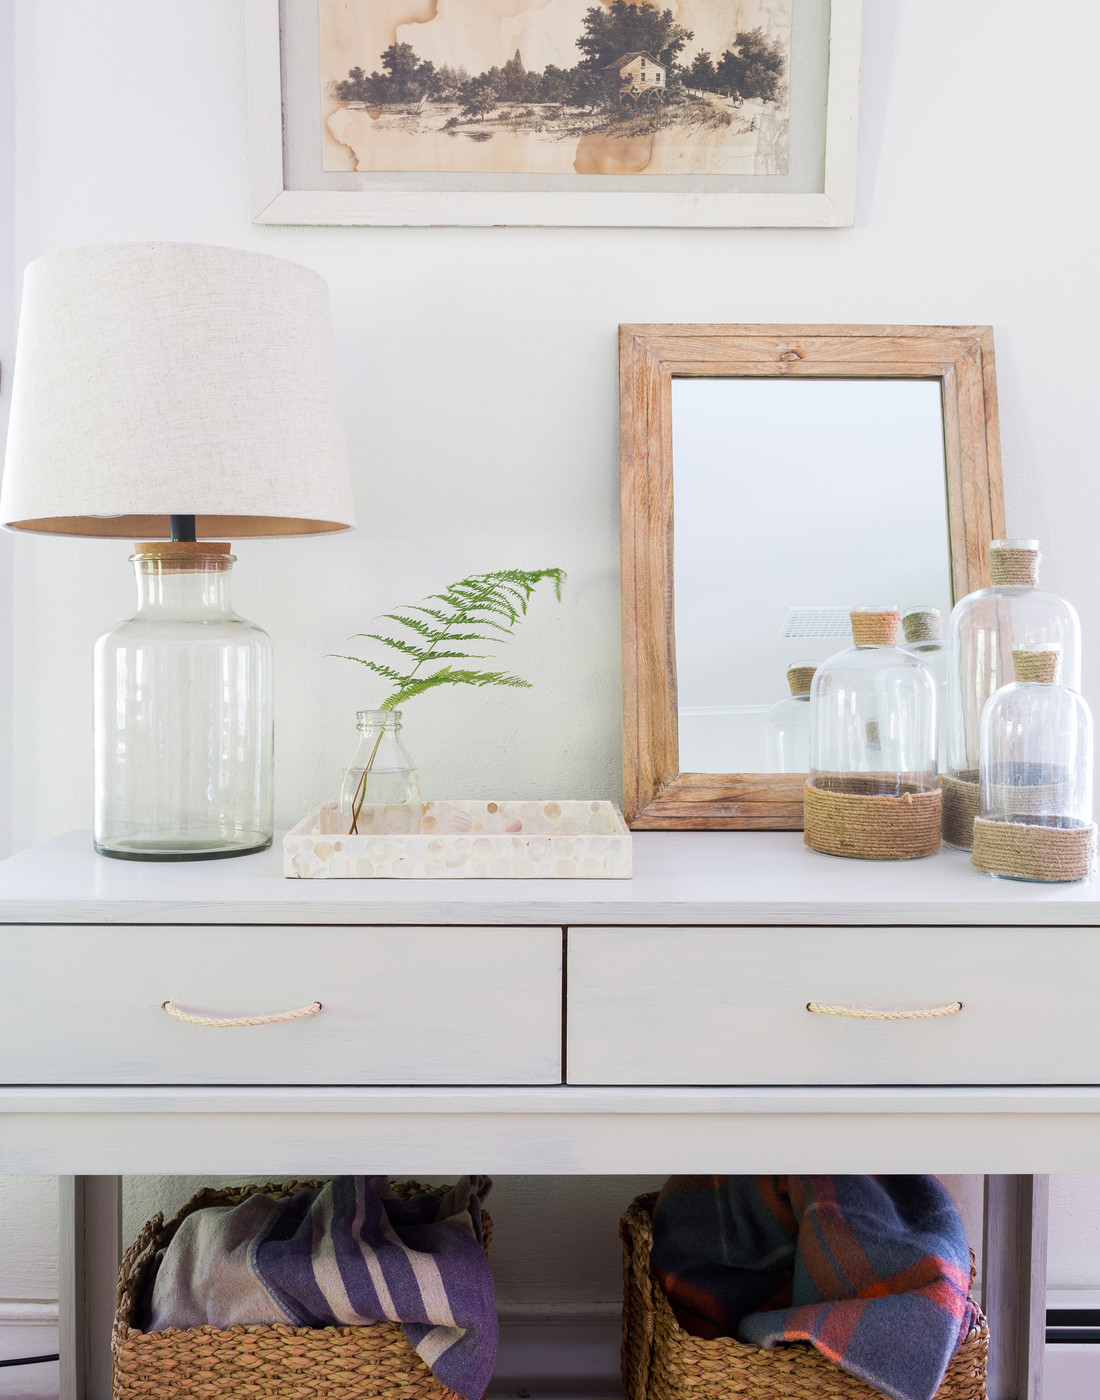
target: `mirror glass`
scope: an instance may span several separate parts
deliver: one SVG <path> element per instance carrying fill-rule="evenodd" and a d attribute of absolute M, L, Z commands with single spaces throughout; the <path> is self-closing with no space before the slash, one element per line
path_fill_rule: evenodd
<path fill-rule="evenodd" d="M 797 662 L 816 663 L 851 644 L 848 611 L 857 606 L 939 609 L 945 626 L 952 603 L 941 388 L 939 381 L 907 379 L 674 378 L 672 385 L 675 633 L 680 771 L 706 773 L 805 772 L 805 759 L 772 707 L 791 696 L 786 671 Z"/>

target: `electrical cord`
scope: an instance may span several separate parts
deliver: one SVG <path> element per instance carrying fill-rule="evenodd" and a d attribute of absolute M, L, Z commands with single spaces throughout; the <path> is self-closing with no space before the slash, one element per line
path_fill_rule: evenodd
<path fill-rule="evenodd" d="M 0 1359 L 0 1367 L 9 1367 L 51 1362 L 59 1360 L 59 1354 L 51 1354 L 18 1358 L 4 1359 Z"/>

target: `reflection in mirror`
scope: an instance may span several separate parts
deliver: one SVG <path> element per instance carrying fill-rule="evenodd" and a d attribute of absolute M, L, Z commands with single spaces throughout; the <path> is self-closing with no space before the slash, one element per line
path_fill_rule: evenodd
<path fill-rule="evenodd" d="M 815 664 L 851 644 L 848 610 L 856 606 L 901 607 L 916 653 L 942 671 L 935 630 L 952 605 L 941 382 L 917 379 L 768 378 L 674 378 L 672 383 L 675 641 L 680 772 L 687 773 L 805 772 L 808 765 L 808 680 Z"/>

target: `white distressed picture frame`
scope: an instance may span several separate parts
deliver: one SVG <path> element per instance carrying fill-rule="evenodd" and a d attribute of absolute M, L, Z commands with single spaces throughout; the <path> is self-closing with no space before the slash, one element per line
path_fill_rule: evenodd
<path fill-rule="evenodd" d="M 823 190 L 792 193 L 691 193 L 600 191 L 481 191 L 305 190 L 288 188 L 284 175 L 284 93 L 279 0 L 245 0 L 253 222 L 272 225 L 626 227 L 842 227 L 854 224 L 862 0 L 831 0 Z"/>

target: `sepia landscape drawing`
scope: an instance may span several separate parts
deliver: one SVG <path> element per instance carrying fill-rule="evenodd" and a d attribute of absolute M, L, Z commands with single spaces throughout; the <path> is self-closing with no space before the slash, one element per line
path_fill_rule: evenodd
<path fill-rule="evenodd" d="M 788 81 L 792 0 L 682 0 L 669 8 L 632 0 L 319 0 L 324 170 L 329 171 L 465 172 L 600 175 L 775 175 L 787 171 Z"/>

